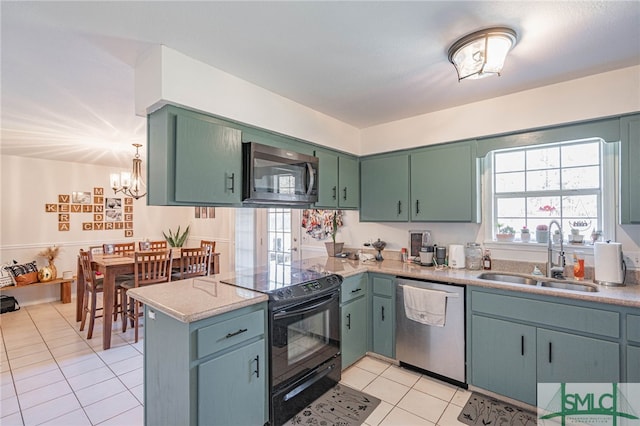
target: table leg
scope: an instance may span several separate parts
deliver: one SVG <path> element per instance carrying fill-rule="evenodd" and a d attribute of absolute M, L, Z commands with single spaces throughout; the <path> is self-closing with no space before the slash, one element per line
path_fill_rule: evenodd
<path fill-rule="evenodd" d="M 80 261 L 80 257 L 78 255 L 77 267 L 77 271 L 76 276 L 77 276 L 76 299 L 76 322 L 81 321 L 82 317 L 84 294 L 85 286 L 84 277 Z"/>
<path fill-rule="evenodd" d="M 103 290 L 103 349 L 109 349 L 111 342 L 111 334 L 113 314 L 113 310 L 115 287 L 115 274 L 107 269 L 104 273 Z"/>

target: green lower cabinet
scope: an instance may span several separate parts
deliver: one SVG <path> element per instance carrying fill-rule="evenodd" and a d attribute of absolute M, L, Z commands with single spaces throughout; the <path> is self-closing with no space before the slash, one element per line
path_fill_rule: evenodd
<path fill-rule="evenodd" d="M 640 347 L 628 345 L 627 348 L 626 358 L 627 360 L 626 377 L 626 382 L 640 383 Z"/>
<path fill-rule="evenodd" d="M 345 369 L 352 364 L 365 355 L 368 348 L 368 277 L 366 273 L 345 278 L 341 287 L 341 339 L 342 369 Z"/>
<path fill-rule="evenodd" d="M 534 327 L 501 320 L 474 315 L 471 322 L 472 326 L 472 357 L 471 384 L 534 405 L 536 400 L 536 331 Z"/>
<path fill-rule="evenodd" d="M 620 382 L 620 345 L 617 343 L 561 332 L 543 329 L 538 329 L 537 344 L 538 371 L 537 376 L 538 382 L 547 383 L 614 382 Z"/>
<path fill-rule="evenodd" d="M 360 297 L 342 306 L 341 311 L 341 338 L 342 368 L 344 369 L 351 365 L 365 355 L 367 350 L 367 297 Z"/>
<path fill-rule="evenodd" d="M 394 334 L 395 322 L 395 311 L 392 299 L 375 295 L 374 294 L 372 304 L 372 351 L 390 358 L 393 358 L 395 354 L 395 338 Z"/>
<path fill-rule="evenodd" d="M 244 404 L 238 405 L 239 401 L 265 401 L 268 397 L 265 389 L 264 382 L 267 372 L 265 364 L 265 341 L 262 339 L 251 344 L 244 346 L 201 364 L 198 368 L 198 425 L 260 425 L 265 423 L 265 416 L 263 404 Z"/>

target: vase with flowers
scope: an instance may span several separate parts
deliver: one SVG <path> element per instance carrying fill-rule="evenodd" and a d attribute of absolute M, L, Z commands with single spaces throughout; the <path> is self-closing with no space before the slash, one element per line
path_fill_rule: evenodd
<path fill-rule="evenodd" d="M 549 233 L 548 226 L 544 224 L 538 224 L 536 228 L 536 241 L 539 243 L 544 243 L 544 244 L 548 243 L 549 237 Z"/>
<path fill-rule="evenodd" d="M 344 242 L 336 243 L 336 235 L 340 226 L 342 225 L 341 220 L 341 216 L 338 211 L 335 211 L 331 217 L 330 222 L 326 225 L 329 229 L 332 240 L 332 242 L 325 242 L 325 245 L 328 256 L 333 257 L 342 252 L 344 244 Z"/>
<path fill-rule="evenodd" d="M 54 263 L 55 259 L 59 256 L 60 247 L 53 246 L 45 249 L 38 253 L 38 255 L 46 258 L 49 264 L 38 271 L 38 278 L 40 282 L 45 282 L 53 280 L 57 278 L 57 269 Z"/>
<path fill-rule="evenodd" d="M 529 242 L 531 237 L 530 231 L 527 227 L 526 225 L 521 228 L 521 241 L 524 242 Z"/>

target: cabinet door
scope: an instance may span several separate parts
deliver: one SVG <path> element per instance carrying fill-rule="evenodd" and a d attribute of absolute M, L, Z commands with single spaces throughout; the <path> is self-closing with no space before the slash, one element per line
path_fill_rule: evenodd
<path fill-rule="evenodd" d="M 322 151 L 316 151 L 315 156 L 319 158 L 319 165 L 318 200 L 315 204 L 316 207 L 336 208 L 338 204 L 338 156 L 333 153 Z"/>
<path fill-rule="evenodd" d="M 241 144 L 241 131 L 201 119 L 185 115 L 177 115 L 176 120 L 175 169 L 175 200 L 179 202 L 208 203 L 216 204 L 227 203 L 232 204 L 241 202 L 242 183 L 241 166 L 242 159 Z"/>
<path fill-rule="evenodd" d="M 537 378 L 539 382 L 550 382 L 554 383 L 565 382 L 620 382 L 620 353 L 619 344 L 566 333 L 542 329 L 538 329 L 537 336 L 537 363 L 538 371 Z"/>
<path fill-rule="evenodd" d="M 536 331 L 534 327 L 514 323 L 480 316 L 473 315 L 471 323 L 472 330 L 471 353 L 471 384 L 530 404 L 535 405 L 536 401 Z"/>
<path fill-rule="evenodd" d="M 626 382 L 630 382 L 636 383 L 640 382 L 640 347 L 628 345 L 627 347 L 626 370 Z"/>
<path fill-rule="evenodd" d="M 338 206 L 344 208 L 358 208 L 360 195 L 359 174 L 359 161 L 354 158 L 340 156 L 338 164 L 338 179 L 339 183 Z"/>
<path fill-rule="evenodd" d="M 198 425 L 263 425 L 268 419 L 266 405 L 267 396 L 266 389 L 266 379 L 268 372 L 266 371 L 265 342 L 263 339 L 239 348 L 219 357 L 203 363 L 198 368 Z"/>
<path fill-rule="evenodd" d="M 409 218 L 409 159 L 409 155 L 396 155 L 362 159 L 360 164 L 361 199 L 360 208 L 360 221 L 366 221 L 406 222 Z"/>
<path fill-rule="evenodd" d="M 640 223 L 640 164 L 637 160 L 640 156 L 640 115 L 628 117 L 620 118 L 621 132 L 620 173 L 620 223 L 625 224 Z"/>
<path fill-rule="evenodd" d="M 345 304 L 341 308 L 341 341 L 342 363 L 342 369 L 346 368 L 365 355 L 367 348 L 367 297 L 361 297 Z"/>
<path fill-rule="evenodd" d="M 392 299 L 387 297 L 376 296 L 374 294 L 372 304 L 372 320 L 373 352 L 392 358 L 395 356 L 395 337 L 394 333 L 395 325 L 395 311 Z"/>
<path fill-rule="evenodd" d="M 411 154 L 411 221 L 466 222 L 476 222 L 478 218 L 477 210 L 476 163 L 474 145 L 470 142 L 450 144 L 427 149 Z"/>

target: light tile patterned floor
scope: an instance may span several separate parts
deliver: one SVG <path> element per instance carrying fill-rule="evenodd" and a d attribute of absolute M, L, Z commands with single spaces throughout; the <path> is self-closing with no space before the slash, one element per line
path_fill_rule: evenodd
<path fill-rule="evenodd" d="M 79 323 L 75 322 L 75 302 L 70 304 L 55 302 L 26 307 L 16 312 L 2 314 L 0 321 L 0 425 L 63 425 L 67 426 L 100 425 L 143 426 L 143 348 L 142 339 L 135 345 L 132 330 L 123 333 L 119 330 L 120 322 L 114 324 L 111 350 L 102 351 L 102 323 L 98 319 L 92 340 L 85 340 L 86 332 L 79 332 Z M 470 392 L 372 357 L 365 357 L 343 372 L 343 383 L 381 399 L 381 403 L 365 422 L 367 426 L 460 425 L 456 418 L 469 397 Z"/>

